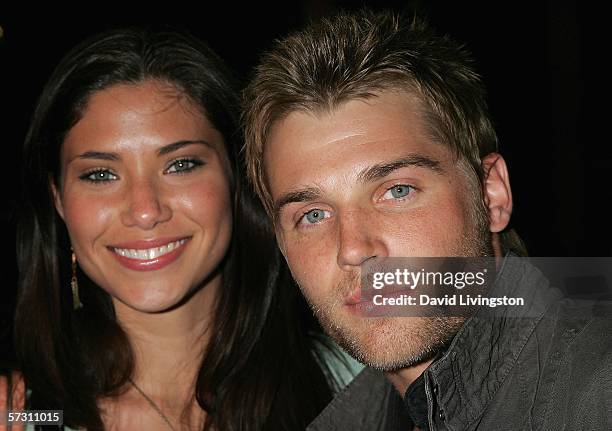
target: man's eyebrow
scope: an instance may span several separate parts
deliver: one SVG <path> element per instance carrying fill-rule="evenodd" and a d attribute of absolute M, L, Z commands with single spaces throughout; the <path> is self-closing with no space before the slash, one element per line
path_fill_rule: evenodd
<path fill-rule="evenodd" d="M 171 153 L 189 145 L 196 144 L 200 144 L 214 149 L 214 146 L 208 142 L 203 140 L 182 140 L 163 146 L 157 150 L 157 156 L 159 157 Z M 117 161 L 121 160 L 120 154 L 113 152 L 87 151 L 70 159 L 69 163 L 77 159 L 91 159 L 111 161 Z"/>
<path fill-rule="evenodd" d="M 306 202 L 315 200 L 319 198 L 322 194 L 321 189 L 314 187 L 307 187 L 299 189 L 290 191 L 286 193 L 281 196 L 274 202 L 273 211 L 273 215 L 275 219 L 277 219 L 283 207 L 291 203 L 298 202 Z"/>
<path fill-rule="evenodd" d="M 424 167 L 431 170 L 436 173 L 440 174 L 444 172 L 440 162 L 430 157 L 418 154 L 412 154 L 393 161 L 376 164 L 366 168 L 358 174 L 358 181 L 363 182 L 373 181 L 377 179 L 385 177 L 395 170 L 410 166 Z M 288 192 L 279 197 L 274 203 L 273 208 L 273 217 L 277 220 L 283 207 L 291 203 L 298 202 L 305 202 L 317 200 L 324 194 L 318 187 L 305 187 L 294 190 Z"/>
<path fill-rule="evenodd" d="M 389 162 L 385 162 L 373 165 L 366 168 L 359 173 L 357 177 L 359 181 L 364 183 L 374 181 L 378 179 L 383 178 L 394 171 L 402 168 L 414 166 L 426 168 L 438 174 L 443 174 L 444 170 L 439 161 L 428 156 L 417 154 L 412 154 L 405 157 L 395 160 Z"/>

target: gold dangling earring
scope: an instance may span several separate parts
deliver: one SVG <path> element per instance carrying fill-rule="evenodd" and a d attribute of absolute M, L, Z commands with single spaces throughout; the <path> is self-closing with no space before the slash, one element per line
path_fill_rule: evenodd
<path fill-rule="evenodd" d="M 79 291 L 77 275 L 77 269 L 76 256 L 73 250 L 71 255 L 72 263 L 72 272 L 71 285 L 73 305 L 73 309 L 76 310 L 83 307 L 83 305 L 80 300 L 79 295 Z"/>

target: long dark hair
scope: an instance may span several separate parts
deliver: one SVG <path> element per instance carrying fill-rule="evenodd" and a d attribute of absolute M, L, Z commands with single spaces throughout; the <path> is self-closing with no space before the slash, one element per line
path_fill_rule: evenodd
<path fill-rule="evenodd" d="M 233 168 L 234 224 L 232 243 L 223 267 L 223 288 L 219 290 L 212 334 L 199 371 L 195 390 L 198 403 L 208 413 L 205 427 L 226 430 L 302 430 L 331 398 L 332 385 L 318 346 L 317 329 L 291 279 L 274 243 L 272 231 L 263 210 L 244 180 L 239 149 L 242 141 L 238 125 L 239 102 L 228 71 L 216 54 L 201 42 L 185 34 L 167 30 L 124 29 L 109 31 L 84 42 L 68 53 L 55 70 L 43 91 L 34 113 L 24 148 L 21 208 L 17 236 L 17 252 L 20 274 L 15 326 L 15 341 L 19 359 L 28 387 L 32 390 L 31 409 L 63 409 L 65 425 L 90 429 L 104 429 L 96 399 L 120 394 L 133 370 L 134 360 L 127 336 L 116 321 L 110 296 L 79 271 L 79 282 L 84 308 L 73 312 L 70 291 L 70 245 L 65 225 L 54 209 L 50 183 L 59 184 L 59 154 L 64 137 L 80 118 L 92 93 L 120 83 L 137 83 L 149 78 L 173 84 L 189 98 L 224 136 L 228 155 Z"/>

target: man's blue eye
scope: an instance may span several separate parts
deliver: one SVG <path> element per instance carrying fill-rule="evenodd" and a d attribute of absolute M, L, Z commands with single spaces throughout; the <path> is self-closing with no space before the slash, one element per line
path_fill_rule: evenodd
<path fill-rule="evenodd" d="M 190 171 L 199 166 L 200 166 L 204 163 L 199 160 L 193 159 L 181 159 L 172 163 L 166 172 L 169 173 L 181 173 Z"/>
<path fill-rule="evenodd" d="M 314 224 L 319 222 L 325 219 L 326 217 L 326 211 L 319 209 L 314 209 L 305 213 L 303 217 L 302 216 L 302 221 L 305 220 L 307 225 L 308 224 Z"/>
<path fill-rule="evenodd" d="M 412 187 L 405 185 L 400 184 L 392 187 L 393 188 L 388 189 L 388 191 L 394 199 L 398 199 L 406 197 L 411 191 Z M 384 194 L 387 195 L 387 193 Z"/>

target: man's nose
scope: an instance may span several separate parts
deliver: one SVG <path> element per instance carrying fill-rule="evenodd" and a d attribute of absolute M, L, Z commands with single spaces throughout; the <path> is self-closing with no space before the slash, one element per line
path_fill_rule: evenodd
<path fill-rule="evenodd" d="M 172 212 L 170 207 L 166 201 L 163 190 L 151 180 L 140 180 L 132 184 L 126 196 L 126 200 L 124 209 L 121 215 L 121 220 L 124 225 L 130 227 L 137 227 L 147 230 L 153 229 L 158 223 L 162 223 L 169 220 L 172 216 Z"/>
<path fill-rule="evenodd" d="M 386 257 L 388 254 L 387 248 L 384 243 L 382 232 L 380 232 L 375 221 L 370 219 L 370 215 L 364 210 L 357 210 L 341 213 L 339 218 L 338 227 L 338 251 L 337 262 L 340 267 L 347 270 L 354 269 L 355 266 L 360 266 L 367 260 L 374 257 Z"/>

